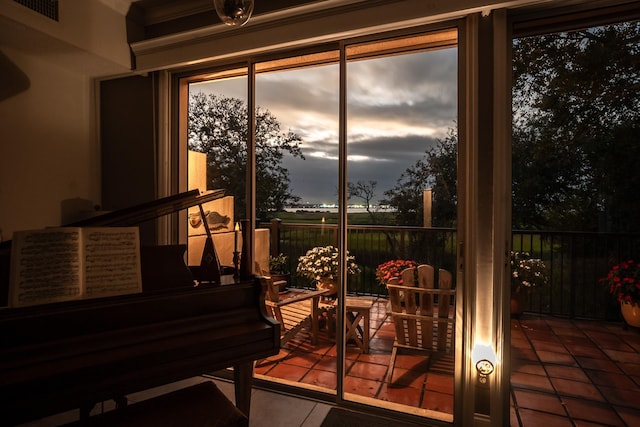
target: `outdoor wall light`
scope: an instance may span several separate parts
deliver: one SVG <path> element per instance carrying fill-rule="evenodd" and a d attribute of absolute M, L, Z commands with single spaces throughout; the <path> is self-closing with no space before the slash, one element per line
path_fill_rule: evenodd
<path fill-rule="evenodd" d="M 484 384 L 487 382 L 487 378 L 494 370 L 494 366 L 492 362 L 486 359 L 482 359 L 476 362 L 476 369 L 478 372 L 479 376 L 478 378 L 480 383 Z"/>
<path fill-rule="evenodd" d="M 217 14 L 224 24 L 231 26 L 242 26 L 247 23 L 254 9 L 254 0 L 213 0 L 214 6 Z"/>

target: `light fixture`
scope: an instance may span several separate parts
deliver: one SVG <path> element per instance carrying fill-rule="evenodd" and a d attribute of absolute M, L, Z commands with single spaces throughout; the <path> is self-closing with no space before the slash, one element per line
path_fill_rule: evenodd
<path fill-rule="evenodd" d="M 480 359 L 476 364 L 476 368 L 478 372 L 479 376 L 479 382 L 483 384 L 487 383 L 487 376 L 491 374 L 494 370 L 494 366 L 492 362 L 487 359 Z"/>
<path fill-rule="evenodd" d="M 254 0 L 213 0 L 214 5 L 216 12 L 224 24 L 231 26 L 241 26 L 247 23 L 254 9 Z"/>

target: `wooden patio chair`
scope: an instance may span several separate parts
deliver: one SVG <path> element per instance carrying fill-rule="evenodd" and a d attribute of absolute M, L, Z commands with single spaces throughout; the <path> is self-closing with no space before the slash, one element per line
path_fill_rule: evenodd
<path fill-rule="evenodd" d="M 328 290 L 309 291 L 305 290 L 291 297 L 282 299 L 280 297 L 279 288 L 282 281 L 274 281 L 268 276 L 260 276 L 261 284 L 266 287 L 265 302 L 265 306 L 267 313 L 273 317 L 281 326 L 281 334 L 280 332 L 281 345 L 284 345 L 298 333 L 301 329 L 306 328 L 310 331 L 312 344 L 317 344 L 319 328 L 318 317 L 320 313 L 319 306 L 320 297 L 328 292 Z"/>
<path fill-rule="evenodd" d="M 432 266 L 426 265 L 421 265 L 414 269 L 407 269 L 402 273 L 403 285 L 396 285 L 393 281 L 387 284 L 390 301 L 390 314 L 394 324 L 396 333 L 389 367 L 387 372 L 386 383 L 391 382 L 398 353 L 419 353 L 429 355 L 433 352 L 451 352 L 453 346 L 452 342 L 455 311 L 455 290 L 451 290 L 452 276 L 447 270 L 439 269 L 438 289 L 434 287 L 434 270 Z M 418 286 L 414 286 L 416 271 Z"/>

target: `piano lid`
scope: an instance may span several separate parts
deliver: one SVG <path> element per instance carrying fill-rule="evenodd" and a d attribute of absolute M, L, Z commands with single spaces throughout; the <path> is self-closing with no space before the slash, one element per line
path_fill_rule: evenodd
<path fill-rule="evenodd" d="M 213 190 L 206 194 L 200 194 L 200 191 L 196 189 L 130 207 L 85 219 L 64 225 L 65 226 L 130 226 L 165 215 L 180 211 L 187 208 L 205 203 L 216 199 L 224 197 L 224 190 Z"/>

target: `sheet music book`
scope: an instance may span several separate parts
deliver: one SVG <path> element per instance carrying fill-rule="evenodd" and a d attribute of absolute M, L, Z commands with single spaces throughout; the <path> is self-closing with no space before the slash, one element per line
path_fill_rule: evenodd
<path fill-rule="evenodd" d="M 142 292 L 139 227 L 56 227 L 37 230 L 18 231 L 13 233 L 9 291 L 9 306 L 17 307 L 73 300 L 121 295 Z"/>

